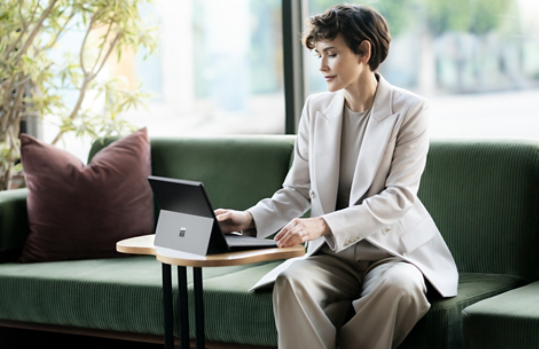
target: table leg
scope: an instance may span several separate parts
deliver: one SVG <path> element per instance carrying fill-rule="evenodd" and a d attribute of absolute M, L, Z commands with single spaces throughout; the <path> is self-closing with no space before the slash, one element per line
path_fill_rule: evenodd
<path fill-rule="evenodd" d="M 202 271 L 202 267 L 193 267 L 194 279 L 195 306 L 195 313 L 196 335 L 196 349 L 205 349 L 204 323 L 204 317 L 203 294 Z"/>
<path fill-rule="evenodd" d="M 187 272 L 186 267 L 182 266 L 178 266 L 178 277 L 179 293 L 178 297 L 179 317 L 179 329 L 181 345 L 181 349 L 189 349 L 189 328 L 188 305 L 188 291 Z"/>
<path fill-rule="evenodd" d="M 165 344 L 165 349 L 174 349 L 173 319 L 173 308 L 172 295 L 171 266 L 163 263 L 162 266 L 162 275 L 163 297 L 164 322 Z"/>

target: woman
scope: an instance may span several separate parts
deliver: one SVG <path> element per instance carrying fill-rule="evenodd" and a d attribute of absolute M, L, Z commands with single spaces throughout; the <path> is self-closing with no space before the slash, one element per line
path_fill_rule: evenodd
<path fill-rule="evenodd" d="M 355 5 L 340 5 L 329 8 L 324 14 L 311 17 L 311 28 L 305 35 L 304 44 L 320 58 L 320 70 L 327 82 L 329 92 L 312 95 L 305 102 L 294 150 L 294 161 L 281 189 L 244 212 L 220 209 L 215 212 L 224 232 L 240 230 L 247 234 L 263 238 L 282 228 L 275 238 L 281 248 L 307 242 L 306 257 L 287 261 L 266 275 L 254 288 L 261 287 L 275 282 L 273 297 L 279 348 L 335 348 L 337 343 L 342 348 L 396 348 L 431 306 L 426 296 L 427 280 L 442 297 L 456 296 L 458 275 L 454 261 L 433 220 L 417 196 L 421 176 L 424 170 L 429 146 L 428 130 L 429 104 L 424 98 L 389 84 L 376 70 L 388 54 L 391 39 L 387 23 L 379 13 L 367 7 Z M 310 207 L 311 218 L 299 219 Z"/>

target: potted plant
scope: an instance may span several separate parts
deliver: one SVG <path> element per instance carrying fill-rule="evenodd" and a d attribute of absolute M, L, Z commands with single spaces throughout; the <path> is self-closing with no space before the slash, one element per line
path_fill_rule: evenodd
<path fill-rule="evenodd" d="M 0 5 L 0 190 L 8 190 L 13 173 L 21 170 L 20 165 L 14 166 L 20 157 L 19 135 L 21 120 L 31 113 L 37 113 L 41 118 L 56 117 L 60 120 L 59 132 L 51 143 L 56 144 L 66 133 L 73 132 L 78 136 L 89 136 L 93 139 L 114 134 L 120 134 L 134 128 L 126 121 L 121 119 L 120 114 L 131 107 L 137 107 L 148 94 L 143 93 L 140 84 L 133 90 L 126 89 L 118 78 L 98 83 L 96 78 L 109 58 L 114 54 L 119 61 L 122 51 L 129 50 L 134 52 L 143 47 L 151 54 L 156 47 L 155 27 L 149 27 L 141 17 L 140 6 L 153 0 L 51 0 L 47 1 L 33 0 L 4 0 Z M 65 62 L 57 62 L 50 58 L 50 52 L 56 48 L 59 39 L 69 30 L 83 30 L 85 34 L 77 55 L 67 55 Z M 96 98 L 105 96 L 105 106 L 98 112 L 81 106 L 89 90 L 97 91 Z M 67 106 L 59 91 L 66 88 L 76 89 L 78 96 L 75 104 Z"/>

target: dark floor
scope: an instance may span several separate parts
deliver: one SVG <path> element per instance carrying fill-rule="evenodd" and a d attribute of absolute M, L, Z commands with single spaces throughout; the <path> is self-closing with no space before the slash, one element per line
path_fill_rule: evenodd
<path fill-rule="evenodd" d="M 150 344 L 92 337 L 62 334 L 46 332 L 7 328 L 0 327 L 0 349 L 32 349 L 36 348 L 67 349 L 120 349 L 124 348 L 135 349 L 163 349 L 165 345 L 157 344 Z"/>

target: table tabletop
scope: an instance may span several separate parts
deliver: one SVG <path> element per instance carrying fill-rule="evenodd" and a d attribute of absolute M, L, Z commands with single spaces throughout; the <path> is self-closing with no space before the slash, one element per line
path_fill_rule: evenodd
<path fill-rule="evenodd" d="M 142 255 L 155 255 L 157 260 L 165 264 L 181 266 L 202 267 L 232 266 L 264 261 L 286 259 L 303 256 L 305 252 L 304 246 L 299 244 L 291 247 L 281 248 L 267 248 L 224 253 L 207 255 L 198 255 L 154 246 L 154 240 L 155 234 L 151 234 L 122 240 L 117 243 L 117 251 L 122 253 Z"/>

